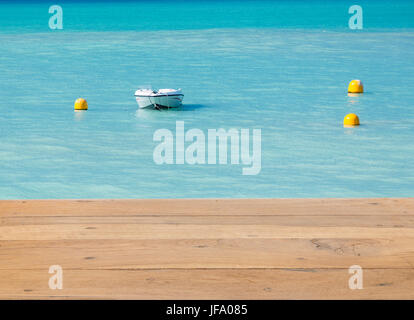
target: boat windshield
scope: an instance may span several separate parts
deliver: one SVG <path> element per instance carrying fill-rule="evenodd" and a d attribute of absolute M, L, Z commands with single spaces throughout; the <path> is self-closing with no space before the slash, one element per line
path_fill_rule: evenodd
<path fill-rule="evenodd" d="M 153 93 L 157 93 L 158 91 L 158 90 L 153 88 L 151 85 L 145 84 L 146 85 L 142 85 L 138 86 L 138 90 L 152 91 Z"/>

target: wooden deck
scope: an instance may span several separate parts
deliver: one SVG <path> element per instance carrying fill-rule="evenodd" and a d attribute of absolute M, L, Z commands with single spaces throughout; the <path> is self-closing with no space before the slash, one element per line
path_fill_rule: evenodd
<path fill-rule="evenodd" d="M 0 201 L 0 299 L 79 298 L 146 299 L 392 299 L 414 299 L 414 198 L 400 199 L 266 199 L 222 200 L 60 200 Z M 348 284 L 349 276 L 348 267 L 359 264 L 363 269 L 363 290 L 350 290 Z M 51 290 L 48 285 L 50 265 L 60 265 L 63 269 L 63 290 Z"/>

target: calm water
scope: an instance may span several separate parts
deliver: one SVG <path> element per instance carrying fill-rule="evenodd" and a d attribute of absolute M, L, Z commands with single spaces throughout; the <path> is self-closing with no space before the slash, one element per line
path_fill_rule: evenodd
<path fill-rule="evenodd" d="M 47 198 L 152 198 L 255 197 L 414 197 L 414 1 L 359 1 L 364 11 L 364 30 L 356 31 L 348 28 L 350 2 L 315 1 L 271 1 L 171 2 L 56 2 L 63 7 L 63 30 L 48 29 L 49 2 L 11 4 L 0 0 L 0 199 Z M 241 165 L 156 165 L 153 160 L 154 132 L 161 127 L 175 131 L 176 121 L 185 121 L 185 129 L 235 128 L 262 129 L 262 170 L 257 176 L 243 176 Z M 184 108 L 173 111 L 138 110 L 133 94 L 140 84 L 150 84 L 156 87 L 182 87 L 185 94 Z M 363 79 L 366 93 L 358 97 L 349 97 L 346 92 L 349 80 Z M 342 128 L 343 117 L 351 111 L 359 115 L 362 125 L 356 128 Z M 72 104 L 77 97 L 87 98 L 90 110 L 75 114 Z"/>

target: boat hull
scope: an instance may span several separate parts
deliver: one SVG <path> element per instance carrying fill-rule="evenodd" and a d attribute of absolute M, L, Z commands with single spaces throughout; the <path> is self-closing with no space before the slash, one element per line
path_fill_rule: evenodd
<path fill-rule="evenodd" d="M 153 96 L 139 95 L 135 95 L 139 108 L 143 109 L 144 108 L 157 108 L 161 107 L 166 108 L 177 108 L 181 106 L 182 104 L 183 98 L 183 94 L 174 94 L 170 95 L 163 95 Z"/>

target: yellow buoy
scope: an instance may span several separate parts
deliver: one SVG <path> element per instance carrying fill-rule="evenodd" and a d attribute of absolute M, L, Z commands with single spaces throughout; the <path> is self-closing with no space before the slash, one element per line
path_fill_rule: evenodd
<path fill-rule="evenodd" d="M 349 85 L 348 89 L 348 93 L 363 93 L 363 85 L 361 80 L 352 80 Z"/>
<path fill-rule="evenodd" d="M 344 126 L 348 126 L 346 127 L 352 126 L 356 126 L 360 124 L 358 116 L 355 114 L 351 113 L 351 114 L 346 115 L 344 119 Z"/>
<path fill-rule="evenodd" d="M 82 98 L 78 98 L 75 102 L 74 107 L 75 110 L 88 110 L 88 105 L 86 100 Z"/>

